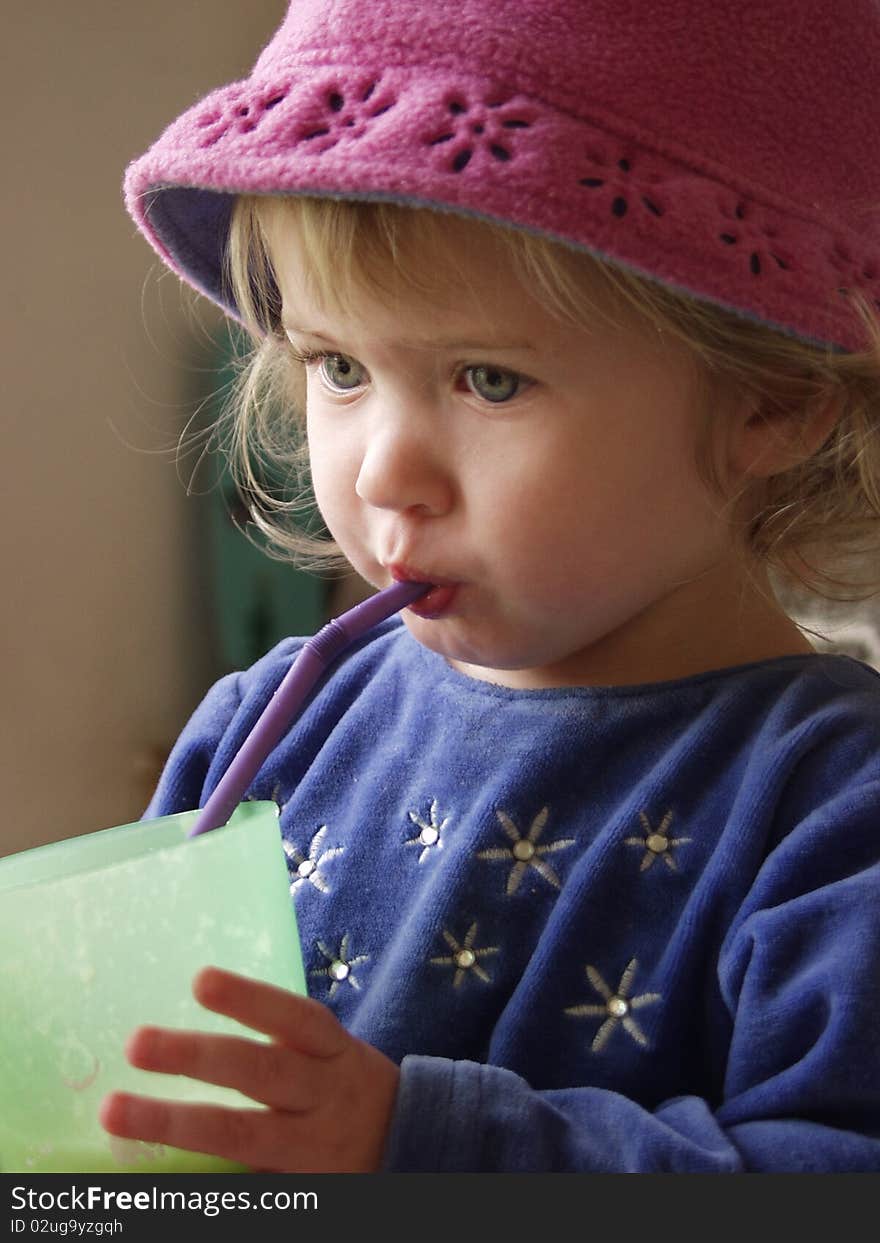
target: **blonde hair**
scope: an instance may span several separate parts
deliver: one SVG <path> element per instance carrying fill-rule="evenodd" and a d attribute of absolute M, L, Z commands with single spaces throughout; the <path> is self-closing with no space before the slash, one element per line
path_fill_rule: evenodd
<path fill-rule="evenodd" d="M 706 427 L 696 460 L 705 482 L 722 497 L 748 553 L 791 587 L 829 599 L 864 600 L 880 588 L 867 559 L 880 542 L 880 319 L 863 298 L 851 300 L 865 327 L 868 346 L 860 353 L 846 353 L 800 340 L 658 284 L 570 246 L 475 218 L 471 225 L 499 239 L 527 286 L 552 313 L 575 323 L 589 323 L 612 307 L 632 309 L 646 330 L 667 334 L 690 349 L 706 400 Z M 232 463 L 241 493 L 275 554 L 320 569 L 340 566 L 339 550 L 327 538 L 316 537 L 302 424 L 303 378 L 280 326 L 280 307 L 266 241 L 266 222 L 271 211 L 289 212 L 310 259 L 309 279 L 323 300 L 336 303 L 352 287 L 428 296 L 441 279 L 423 255 L 443 237 L 438 213 L 382 202 L 243 196 L 234 205 L 227 259 L 227 279 L 252 343 L 229 407 Z M 710 399 L 727 393 L 745 397 L 768 418 L 780 411 L 806 416 L 820 403 L 832 403 L 839 416 L 824 444 L 787 471 L 751 483 L 736 496 L 726 496 L 713 451 L 712 423 L 719 404 Z"/>

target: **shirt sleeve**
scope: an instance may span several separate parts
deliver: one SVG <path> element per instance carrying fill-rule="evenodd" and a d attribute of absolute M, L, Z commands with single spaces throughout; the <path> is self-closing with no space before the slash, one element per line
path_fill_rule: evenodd
<path fill-rule="evenodd" d="M 651 1109 L 605 1088 L 582 1087 L 536 1091 L 521 1077 L 500 1067 L 421 1056 L 404 1058 L 397 1108 L 385 1155 L 385 1170 L 400 1171 L 707 1172 L 863 1172 L 880 1170 L 880 837 L 878 829 L 879 782 L 829 800 L 769 852 L 718 956 L 717 979 L 731 1021 L 731 1037 L 722 1068 L 723 1094 L 718 1101 L 682 1095 Z"/>

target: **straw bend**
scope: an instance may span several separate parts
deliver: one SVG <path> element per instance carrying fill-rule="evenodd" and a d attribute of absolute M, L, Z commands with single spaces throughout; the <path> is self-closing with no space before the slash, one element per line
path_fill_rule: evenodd
<path fill-rule="evenodd" d="M 411 582 L 395 583 L 329 622 L 306 642 L 204 806 L 188 836 L 193 837 L 225 824 L 251 784 L 271 751 L 296 718 L 310 692 L 329 664 L 366 632 L 430 590 L 431 584 Z"/>

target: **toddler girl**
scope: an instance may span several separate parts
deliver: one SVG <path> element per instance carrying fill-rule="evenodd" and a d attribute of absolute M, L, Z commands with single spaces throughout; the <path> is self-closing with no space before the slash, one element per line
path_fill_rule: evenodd
<path fill-rule="evenodd" d="M 128 207 L 164 260 L 251 330 L 255 351 L 240 390 L 235 440 L 254 519 L 286 548 L 317 554 L 292 501 L 261 486 L 261 454 L 289 481 L 307 476 L 338 555 L 375 587 L 411 578 L 434 586 L 402 616 L 375 629 L 323 680 L 248 792 L 278 802 L 309 983 L 308 1000 L 209 968 L 194 982 L 199 1000 L 270 1038 L 270 1042 L 140 1028 L 127 1048 L 135 1065 L 235 1087 L 263 1109 L 219 1109 L 111 1094 L 101 1110 L 108 1131 L 281 1171 L 851 1171 L 880 1169 L 880 832 L 880 679 L 871 668 L 842 655 L 819 655 L 777 602 L 773 580 L 839 594 L 851 553 L 876 548 L 880 514 L 880 127 L 877 112 L 880 12 L 871 0 L 830 7 L 821 0 L 463 0 L 451 10 L 427 0 L 297 0 L 248 79 L 217 91 L 185 113 L 127 173 Z M 146 814 L 157 817 L 204 803 L 302 645 L 290 638 L 244 673 L 221 679 L 184 729 Z"/>

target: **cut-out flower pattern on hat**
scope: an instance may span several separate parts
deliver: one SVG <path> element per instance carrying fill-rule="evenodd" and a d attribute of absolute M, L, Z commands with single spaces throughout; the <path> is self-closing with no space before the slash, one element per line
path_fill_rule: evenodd
<path fill-rule="evenodd" d="M 794 264 L 793 258 L 778 240 L 778 231 L 774 225 L 764 220 L 759 209 L 754 205 L 738 199 L 733 205 L 723 205 L 718 239 L 721 244 L 738 250 L 752 275 L 758 277 L 776 272 L 789 270 Z"/>
<path fill-rule="evenodd" d="M 630 994 L 637 969 L 637 961 L 634 957 L 626 967 L 616 988 L 612 990 L 595 967 L 591 965 L 585 965 L 586 975 L 593 989 L 602 999 L 602 1004 L 588 1003 L 566 1008 L 565 1013 L 573 1017 L 604 1016 L 604 1021 L 599 1028 L 591 1044 L 591 1051 L 598 1054 L 603 1051 L 617 1028 L 620 1024 L 634 1042 L 644 1049 L 649 1045 L 647 1037 L 632 1015 L 632 1011 L 662 1000 L 660 993 L 648 993 L 631 998 Z"/>
<path fill-rule="evenodd" d="M 633 208 L 654 217 L 663 217 L 666 209 L 660 196 L 652 186 L 653 178 L 632 178 L 633 163 L 631 158 L 622 156 L 613 164 L 609 165 L 593 152 L 590 163 L 595 166 L 589 174 L 578 179 L 578 184 L 588 190 L 601 195 L 607 203 L 609 214 L 618 219 L 625 218 Z"/>
<path fill-rule="evenodd" d="M 365 134 L 371 122 L 391 109 L 397 101 L 395 94 L 372 75 L 361 75 L 357 81 L 342 82 L 334 78 L 311 88 L 308 95 L 295 94 L 289 83 L 266 87 L 258 91 L 238 88 L 225 94 L 216 95 L 196 125 L 205 131 L 200 145 L 205 148 L 212 147 L 225 138 L 252 133 L 282 104 L 286 104 L 285 115 L 278 129 L 272 136 L 272 148 L 288 149 L 299 143 L 308 143 L 317 154 L 335 147 L 342 139 L 359 139 Z"/>
<path fill-rule="evenodd" d="M 332 81 L 321 85 L 298 116 L 297 141 L 306 142 L 315 153 L 322 153 L 336 146 L 340 141 L 361 139 L 375 119 L 392 110 L 397 100 L 396 94 L 375 78 L 364 78 L 359 81 Z"/>
<path fill-rule="evenodd" d="M 526 873 L 530 868 L 535 870 L 552 886 L 557 889 L 561 888 L 561 883 L 554 869 L 544 861 L 543 855 L 564 850 L 575 844 L 575 839 L 559 839 L 541 845 L 537 844 L 547 824 L 550 808 L 546 806 L 534 817 L 527 833 L 523 835 L 506 811 L 498 810 L 496 814 L 504 832 L 511 842 L 512 846 L 491 848 L 477 853 L 478 860 L 505 861 L 512 863 L 506 886 L 506 892 L 509 897 L 517 891 Z"/>
<path fill-rule="evenodd" d="M 530 128 L 535 121 L 534 105 L 514 100 L 469 102 L 465 95 L 461 94 L 445 101 L 445 114 L 434 132 L 425 137 L 426 144 L 439 150 L 446 166 L 453 173 L 461 173 L 478 153 L 488 158 L 491 162 L 506 163 L 515 156 L 517 132 Z"/>
<path fill-rule="evenodd" d="M 434 957 L 428 961 L 433 965 L 455 967 L 452 983 L 454 988 L 459 988 L 466 976 L 473 975 L 486 984 L 491 983 L 491 977 L 480 964 L 479 959 L 499 953 L 500 947 L 475 947 L 478 928 L 477 922 L 473 921 L 461 943 L 446 929 L 442 930 L 443 939 L 452 952 L 450 955 Z"/>
<path fill-rule="evenodd" d="M 880 258 L 861 261 L 856 260 L 846 243 L 840 241 L 835 243 L 828 261 L 837 275 L 838 285 L 838 293 L 843 297 L 847 297 L 854 293 L 860 293 L 872 301 L 875 307 L 880 309 Z"/>
<path fill-rule="evenodd" d="M 197 121 L 197 126 L 205 132 L 199 145 L 205 148 L 211 147 L 230 134 L 248 134 L 256 130 L 266 115 L 272 112 L 287 98 L 290 88 L 288 82 L 267 87 L 258 92 L 238 88 L 227 92 L 225 99 L 221 92 L 214 95 L 211 104 Z"/>

